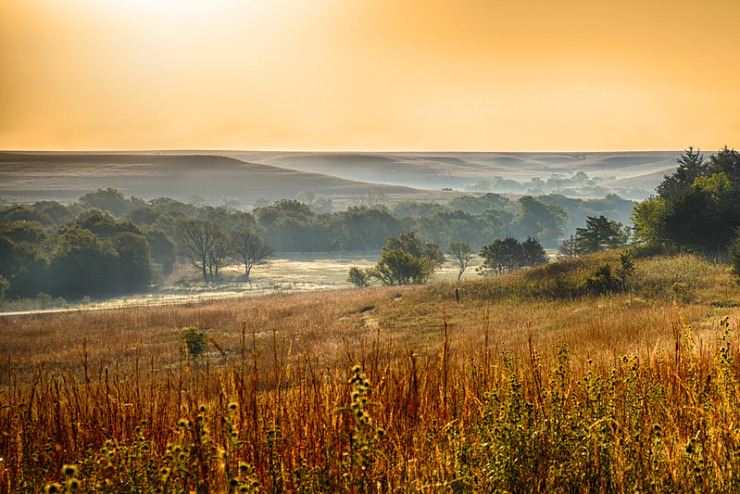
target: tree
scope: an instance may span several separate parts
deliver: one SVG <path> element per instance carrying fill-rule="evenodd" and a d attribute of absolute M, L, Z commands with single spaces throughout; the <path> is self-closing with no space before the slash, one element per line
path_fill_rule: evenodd
<path fill-rule="evenodd" d="M 502 274 L 507 271 L 513 271 L 523 266 L 523 254 L 521 245 L 514 237 L 506 237 L 504 240 L 496 239 L 490 244 L 483 247 L 480 254 L 484 259 L 481 271 L 482 274 L 489 270 Z"/>
<path fill-rule="evenodd" d="M 522 244 L 523 264 L 525 266 L 535 266 L 548 263 L 548 257 L 546 252 L 538 240 L 529 236 Z"/>
<path fill-rule="evenodd" d="M 633 237 L 636 242 L 649 242 L 658 243 L 664 240 L 662 229 L 666 207 L 666 200 L 662 197 L 651 196 L 647 199 L 635 205 L 631 217 L 633 225 Z"/>
<path fill-rule="evenodd" d="M 380 255 L 380 262 L 371 270 L 371 275 L 379 280 L 385 285 L 399 285 L 418 284 L 425 283 L 431 276 L 435 268 L 436 264 L 425 256 L 420 257 L 416 257 L 409 253 L 399 249 L 393 250 L 384 250 Z"/>
<path fill-rule="evenodd" d="M 706 174 L 708 169 L 703 156 L 698 149 L 694 152 L 693 147 L 689 147 L 681 156 L 677 161 L 679 165 L 676 171 L 671 176 L 664 176 L 664 181 L 655 189 L 659 196 L 666 200 L 670 201 L 678 197 L 681 193 L 690 188 L 696 179 Z"/>
<path fill-rule="evenodd" d="M 176 258 L 176 245 L 167 237 L 163 231 L 155 228 L 146 228 L 143 233 L 150 245 L 150 253 L 153 261 L 161 266 L 162 274 L 166 276 L 172 272 Z"/>
<path fill-rule="evenodd" d="M 561 238 L 565 231 L 565 226 L 569 218 L 568 214 L 562 206 L 551 204 L 546 204 L 539 200 L 531 196 L 525 196 L 519 199 L 520 211 L 516 219 L 516 224 L 520 235 L 533 236 L 543 243 L 554 247 L 558 239 Z"/>
<path fill-rule="evenodd" d="M 729 246 L 728 251 L 730 264 L 732 268 L 732 271 L 735 276 L 735 281 L 740 285 L 740 229 L 736 231 L 736 237 Z"/>
<path fill-rule="evenodd" d="M 370 271 L 371 275 L 386 285 L 400 285 L 426 283 L 434 271 L 443 262 L 444 257 L 437 244 L 424 244 L 415 236 L 414 232 L 406 232 L 397 238 L 391 235 L 387 239 L 386 244 L 381 251 L 380 260 L 376 266 Z"/>
<path fill-rule="evenodd" d="M 609 248 L 616 248 L 625 244 L 628 238 L 627 233 L 623 231 L 621 223 L 606 218 L 602 215 L 598 217 L 587 217 L 585 228 L 576 228 L 576 249 L 579 254 L 597 252 Z"/>
<path fill-rule="evenodd" d="M 577 244 L 575 235 L 570 235 L 568 238 L 564 239 L 559 248 L 557 255 L 557 259 L 564 259 L 576 257 L 578 253 L 577 250 Z"/>
<path fill-rule="evenodd" d="M 231 240 L 234 252 L 245 265 L 245 277 L 248 281 L 250 277 L 251 271 L 254 266 L 260 264 L 272 254 L 272 250 L 264 240 L 252 230 L 246 229 L 241 229 L 231 233 Z"/>
<path fill-rule="evenodd" d="M 735 186 L 739 186 L 738 181 L 740 178 L 740 153 L 726 146 L 716 154 L 711 155 L 707 167 L 710 174 L 724 173 Z"/>
<path fill-rule="evenodd" d="M 213 271 L 209 268 L 211 261 L 212 252 L 217 242 L 217 237 L 223 234 L 220 230 L 214 223 L 207 221 L 191 219 L 183 220 L 177 227 L 180 254 L 188 259 L 192 265 L 201 271 L 204 282 L 209 283 L 209 274 Z"/>
<path fill-rule="evenodd" d="M 104 296 L 121 292 L 119 261 L 119 255 L 110 239 L 100 239 L 88 230 L 76 226 L 67 229 L 56 237 L 56 247 L 51 259 L 49 267 L 50 280 L 52 285 L 48 291 L 54 294 L 74 298 L 79 298 L 85 295 L 94 296 Z"/>
<path fill-rule="evenodd" d="M 150 246 L 147 240 L 144 236 L 128 232 L 123 232 L 116 235 L 113 239 L 113 243 L 119 256 L 119 261 L 121 288 L 123 292 L 134 292 L 146 290 L 152 278 L 152 273 L 150 255 Z"/>
<path fill-rule="evenodd" d="M 459 281 L 473 257 L 475 253 L 473 249 L 468 242 L 451 242 L 448 247 L 448 254 L 450 254 L 457 263 L 459 268 L 458 279 Z"/>
<path fill-rule="evenodd" d="M 501 274 L 519 269 L 524 267 L 535 266 L 547 263 L 548 259 L 546 252 L 538 240 L 530 237 L 525 242 L 521 243 L 513 237 L 508 237 L 502 240 L 498 238 L 488 245 L 483 247 L 480 255 L 484 258 L 484 262 L 479 270 L 480 274 L 484 275 L 491 271 Z"/>
<path fill-rule="evenodd" d="M 425 243 L 418 239 L 413 231 L 400 234 L 398 237 L 388 236 L 386 245 L 382 250 L 401 250 L 408 253 L 417 258 L 425 257 L 435 264 L 435 268 L 441 266 L 444 262 L 444 254 L 437 243 Z"/>
<path fill-rule="evenodd" d="M 363 288 L 370 285 L 370 280 L 372 276 L 372 270 L 363 270 L 356 267 L 350 267 L 348 274 L 347 281 L 350 282 L 359 288 Z"/>
<path fill-rule="evenodd" d="M 216 281 L 220 279 L 220 269 L 231 264 L 233 251 L 230 239 L 217 225 L 214 232 L 214 240 L 213 245 L 208 254 L 208 263 L 209 273 L 211 281 Z"/>
<path fill-rule="evenodd" d="M 92 208 L 97 207 L 104 211 L 108 211 L 116 216 L 122 216 L 132 208 L 131 202 L 125 198 L 123 194 L 116 189 L 110 188 L 104 189 L 98 188 L 96 192 L 90 192 L 79 198 L 79 204 L 85 208 Z"/>

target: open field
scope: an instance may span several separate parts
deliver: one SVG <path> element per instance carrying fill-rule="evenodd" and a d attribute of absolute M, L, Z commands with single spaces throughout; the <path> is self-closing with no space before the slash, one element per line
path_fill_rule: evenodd
<path fill-rule="evenodd" d="M 173 275 L 165 286 L 156 292 L 70 305 L 62 308 L 39 308 L 25 307 L 23 303 L 6 304 L 6 309 L 0 312 L 0 316 L 67 312 L 79 310 L 99 310 L 119 308 L 179 304 L 227 299 L 237 299 L 276 293 L 288 293 L 351 288 L 352 284 L 347 281 L 349 267 L 368 268 L 378 263 L 378 253 L 309 254 L 292 253 L 289 257 L 275 257 L 254 268 L 250 282 L 239 279 L 243 273 L 239 266 L 230 266 L 222 271 L 223 280 L 214 285 L 203 283 L 198 272 L 190 266 L 183 266 Z M 433 279 L 437 281 L 452 281 L 457 279 L 458 269 L 454 262 L 448 260 L 435 274 Z M 478 276 L 475 270 L 483 261 L 476 255 L 463 275 L 463 279 L 473 279 Z M 28 301 L 25 305 L 34 305 L 34 301 Z"/>
<path fill-rule="evenodd" d="M 218 492 L 233 490 L 272 492 L 545 491 L 648 492 L 733 491 L 740 485 L 734 469 L 740 456 L 740 367 L 737 354 L 740 294 L 727 268 L 692 256 L 638 259 L 627 290 L 596 297 L 585 293 L 583 282 L 600 264 L 619 262 L 616 253 L 605 253 L 494 278 L 424 286 L 337 290 L 198 302 L 177 306 L 145 307 L 0 320 L 0 483 L 6 491 L 37 491 L 48 481 L 104 492 L 143 490 Z M 189 357 L 179 335 L 189 326 L 204 330 L 209 344 L 203 357 Z M 64 478 L 62 465 L 75 465 Z"/>

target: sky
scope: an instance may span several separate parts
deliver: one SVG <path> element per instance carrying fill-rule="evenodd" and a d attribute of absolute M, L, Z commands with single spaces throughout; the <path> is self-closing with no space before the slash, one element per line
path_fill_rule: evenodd
<path fill-rule="evenodd" d="M 427 151 L 589 151 L 680 150 L 692 146 L 708 151 L 740 145 L 740 2 L 734 0 L 53 0 L 0 0 L 0 149 L 77 150 L 192 149 Z"/>

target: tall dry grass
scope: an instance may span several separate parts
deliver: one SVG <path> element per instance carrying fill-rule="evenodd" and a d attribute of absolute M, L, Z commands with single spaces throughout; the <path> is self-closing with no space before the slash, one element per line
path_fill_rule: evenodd
<path fill-rule="evenodd" d="M 639 260 L 628 291 L 595 298 L 579 292 L 582 279 L 604 262 L 616 262 L 613 253 L 497 278 L 423 287 L 379 288 L 173 306 L 24 317 L 0 320 L 0 458 L 0 486 L 10 492 L 49 489 L 113 492 L 147 491 L 178 492 L 264 492 L 527 491 L 639 491 L 732 490 L 740 485 L 732 466 L 737 464 L 740 414 L 737 404 L 740 370 L 737 359 L 738 294 L 726 269 L 693 256 Z M 206 356 L 190 359 L 179 336 L 184 327 L 204 329 L 210 340 Z"/>

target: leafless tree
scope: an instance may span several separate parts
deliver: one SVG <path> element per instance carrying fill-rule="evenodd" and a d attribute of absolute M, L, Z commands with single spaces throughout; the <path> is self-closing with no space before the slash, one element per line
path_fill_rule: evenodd
<path fill-rule="evenodd" d="M 231 237 L 233 249 L 235 253 L 245 265 L 245 278 L 249 280 L 251 270 L 255 265 L 260 264 L 272 254 L 272 250 L 263 239 L 252 230 L 245 229 L 241 229 L 232 233 Z"/>
<path fill-rule="evenodd" d="M 468 242 L 451 242 L 448 247 L 448 254 L 452 256 L 457 262 L 459 268 L 458 281 L 460 279 L 472 259 L 475 252 Z"/>
<path fill-rule="evenodd" d="M 213 251 L 218 241 L 219 234 L 223 235 L 219 227 L 212 222 L 192 219 L 188 219 L 179 223 L 177 229 L 177 233 L 179 248 L 179 253 L 190 261 L 192 265 L 201 271 L 205 283 L 210 282 L 209 274 L 212 274 L 212 259 Z"/>

